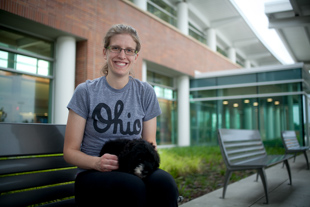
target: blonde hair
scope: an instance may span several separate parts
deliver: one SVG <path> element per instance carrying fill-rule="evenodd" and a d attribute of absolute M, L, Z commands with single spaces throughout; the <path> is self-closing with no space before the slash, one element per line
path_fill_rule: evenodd
<path fill-rule="evenodd" d="M 114 25 L 109 29 L 104 38 L 104 48 L 106 49 L 109 47 L 110 43 L 112 37 L 119 34 L 129 34 L 133 39 L 136 44 L 136 51 L 139 52 L 141 48 L 141 45 L 139 37 L 137 31 L 132 27 L 128 25 L 121 24 L 118 24 Z M 102 69 L 102 73 L 105 75 L 108 75 L 108 66 L 107 62 L 106 62 Z M 132 73 L 130 70 L 130 75 L 132 75 Z"/>

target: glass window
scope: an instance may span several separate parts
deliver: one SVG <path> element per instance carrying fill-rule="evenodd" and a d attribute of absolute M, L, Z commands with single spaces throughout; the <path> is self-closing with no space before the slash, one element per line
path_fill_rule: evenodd
<path fill-rule="evenodd" d="M 191 91 L 190 93 L 190 97 L 193 98 L 204 98 L 213 97 L 230 96 L 245 95 L 256 94 L 257 92 L 257 87 L 255 86 L 251 86 L 253 87 L 245 87 L 229 88 L 213 90 L 203 90 Z"/>
<path fill-rule="evenodd" d="M 243 67 L 245 66 L 244 63 L 245 62 L 239 59 L 237 59 L 236 63 Z"/>
<path fill-rule="evenodd" d="M 173 90 L 168 88 L 165 88 L 157 86 L 153 86 L 154 89 L 157 96 L 158 97 L 173 100 L 171 99 L 175 99 L 175 94 Z"/>
<path fill-rule="evenodd" d="M 25 52 L 29 54 L 38 55 L 51 58 L 53 57 L 53 43 L 37 38 L 31 37 L 31 36 L 6 29 L 0 29 L 0 46 L 7 48 L 13 49 L 18 51 Z"/>
<path fill-rule="evenodd" d="M 285 130 L 295 130 L 299 134 L 303 134 L 303 128 L 302 103 L 303 105 L 302 95 L 293 95 L 291 96 L 275 96 L 256 98 L 250 98 L 209 101 L 199 101 L 191 102 L 190 108 L 191 128 L 191 144 L 197 145 L 200 144 L 212 144 L 217 142 L 217 128 L 238 129 L 259 129 L 265 145 L 282 147 L 281 132 Z"/>
<path fill-rule="evenodd" d="M 2 67 L 7 68 L 8 66 L 8 52 L 2 51 L 0 49 L 0 67 Z"/>
<path fill-rule="evenodd" d="M 29 73 L 46 76 L 52 75 L 52 66 L 51 61 L 44 60 L 34 57 L 32 57 L 24 55 L 17 54 L 12 52 L 8 52 L 0 50 L 0 67 L 12 69 L 16 70 L 23 73 Z"/>
<path fill-rule="evenodd" d="M 166 145 L 177 144 L 177 110 L 176 101 L 173 101 L 159 98 L 158 100 L 162 113 L 161 115 L 157 117 L 157 121 L 156 140 L 158 145 Z"/>
<path fill-rule="evenodd" d="M 220 48 L 221 47 L 216 46 L 218 47 L 216 48 L 218 53 L 219 53 L 226 57 L 228 56 L 225 50 Z"/>
<path fill-rule="evenodd" d="M 285 80 L 300 79 L 302 78 L 301 71 L 301 69 L 293 69 L 291 70 L 274 71 L 272 72 L 258 73 L 258 82 L 273 81 Z"/>
<path fill-rule="evenodd" d="M 203 87 L 216 86 L 216 78 L 205 78 L 201 79 L 191 79 L 190 82 L 190 88 L 196 88 Z"/>
<path fill-rule="evenodd" d="M 204 102 L 191 102 L 190 105 L 190 118 L 191 140 L 191 145 L 199 145 L 203 144 L 216 145 L 217 143 L 217 101 L 206 101 Z"/>
<path fill-rule="evenodd" d="M 46 123 L 50 122 L 51 118 L 49 115 L 51 110 L 51 77 L 53 73 L 52 69 L 53 55 L 53 43 L 34 37 L 7 29 L 2 27 L 0 30 L 0 86 L 0 122 L 27 123 Z"/>
<path fill-rule="evenodd" d="M 256 74 L 245 74 L 241 75 L 236 75 L 232 76 L 218 77 L 217 80 L 217 85 L 224 85 L 237 84 L 248 83 L 252 83 L 256 82 Z"/>
<path fill-rule="evenodd" d="M 174 87 L 174 83 L 173 78 L 156 73 L 151 71 L 147 71 L 147 81 L 154 84 L 157 84 L 169 87 Z"/>
<path fill-rule="evenodd" d="M 269 93 L 274 93 L 291 92 L 296 92 L 301 91 L 301 83 L 291 83 L 287 84 L 282 84 L 268 85 L 258 86 L 258 90 L 260 94 Z"/>
<path fill-rule="evenodd" d="M 33 58 L 21 55 L 17 55 L 17 57 L 16 70 L 24 72 L 32 73 L 36 74 L 36 66 L 37 62 L 36 58 Z"/>
<path fill-rule="evenodd" d="M 20 74 L 3 71 L 0 71 L 0 106 L 1 114 L 0 122 L 33 123 L 47 123 L 49 114 L 49 102 L 50 80 L 47 78 L 43 78 Z"/>
<path fill-rule="evenodd" d="M 217 90 L 203 90 L 199 91 L 191 91 L 190 94 L 190 98 L 200 98 L 215 97 L 217 96 Z"/>
<path fill-rule="evenodd" d="M 268 97 L 259 99 L 259 117 L 260 129 L 263 135 L 264 144 L 276 146 L 274 145 L 282 146 L 281 137 L 281 131 L 288 130 L 293 130 L 301 132 L 302 130 L 302 99 L 300 95 L 295 95 L 291 96 Z"/>
<path fill-rule="evenodd" d="M 220 100 L 219 103 L 219 114 L 220 124 L 219 128 L 236 129 L 258 129 L 258 125 L 257 118 L 258 111 L 257 106 L 258 108 L 258 102 L 256 98 L 252 99 L 248 98 L 250 99 L 240 99 Z"/>
<path fill-rule="evenodd" d="M 243 87 L 231 88 L 219 89 L 218 92 L 218 96 L 228 96 L 243 95 L 256 94 L 257 92 L 257 87 L 255 86 L 251 86 L 253 87 Z"/>
<path fill-rule="evenodd" d="M 189 24 L 189 35 L 191 36 L 202 43 L 205 44 L 207 43 L 205 36 L 205 34 L 201 31 L 195 27 L 195 26 L 190 23 Z"/>
<path fill-rule="evenodd" d="M 51 74 L 50 73 L 51 70 L 49 69 L 51 68 L 50 66 L 50 62 L 42 60 L 38 60 L 38 68 L 37 73 L 40 75 L 46 76 L 49 75 L 53 75 Z"/>
<path fill-rule="evenodd" d="M 148 11 L 156 16 L 174 26 L 175 26 L 177 25 L 176 14 L 177 16 L 176 12 L 173 7 L 169 6 L 168 4 L 161 0 L 150 0 L 152 1 L 148 1 L 147 8 Z"/>
<path fill-rule="evenodd" d="M 176 90 L 174 90 L 174 82 L 173 78 L 162 75 L 151 71 L 147 71 L 147 81 L 152 85 L 157 96 L 162 113 L 161 115 L 157 117 L 157 129 L 156 134 L 157 144 L 164 145 L 177 144 L 177 111 L 176 94 Z"/>

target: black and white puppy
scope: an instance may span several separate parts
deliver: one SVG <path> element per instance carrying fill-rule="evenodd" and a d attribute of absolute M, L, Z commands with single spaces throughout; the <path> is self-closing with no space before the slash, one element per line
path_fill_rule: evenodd
<path fill-rule="evenodd" d="M 158 153 L 155 149 L 154 145 L 142 139 L 136 139 L 132 140 L 126 139 L 115 139 L 117 140 L 112 140 L 105 143 L 101 149 L 100 156 L 106 153 L 113 154 L 118 156 L 119 167 L 118 171 L 134 174 L 142 179 L 146 177 L 156 170 L 159 166 L 160 162 L 160 157 Z"/>

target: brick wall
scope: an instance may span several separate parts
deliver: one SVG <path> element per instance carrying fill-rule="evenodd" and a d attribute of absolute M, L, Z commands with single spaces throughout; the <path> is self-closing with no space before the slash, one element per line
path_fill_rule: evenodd
<path fill-rule="evenodd" d="M 176 29 L 159 20 L 155 17 L 135 7 L 132 3 L 121 0 L 27 0 L 0 0 L 0 9 L 23 17 L 59 30 L 67 32 L 86 39 L 86 41 L 77 42 L 76 77 L 76 85 L 88 79 L 93 79 L 101 75 L 100 71 L 104 63 L 102 55 L 103 39 L 104 35 L 111 25 L 118 23 L 122 23 L 129 24 L 138 30 L 142 44 L 142 48 L 134 70 L 136 78 L 141 78 L 142 64 L 143 59 L 153 62 L 194 77 L 194 70 L 204 72 L 233 69 L 240 67 L 231 62 L 226 58 L 210 50 L 205 46 L 189 37 L 183 35 Z"/>

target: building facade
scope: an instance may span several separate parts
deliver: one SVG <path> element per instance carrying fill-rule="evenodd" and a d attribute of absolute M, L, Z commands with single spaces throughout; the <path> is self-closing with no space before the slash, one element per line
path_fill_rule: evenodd
<path fill-rule="evenodd" d="M 260 132 L 265 143 L 275 146 L 281 146 L 281 132 L 285 130 L 294 130 L 299 138 L 300 144 L 309 146 L 309 101 L 310 79 L 309 72 L 305 70 L 303 63 L 281 66 L 273 66 L 258 68 L 254 68 L 250 70 L 240 69 L 233 71 L 201 74 L 190 82 L 191 136 L 191 144 L 195 145 L 202 144 L 214 145 L 217 144 L 217 131 L 219 128 L 236 129 L 258 129 Z"/>
<path fill-rule="evenodd" d="M 219 104 L 221 95 L 216 98 L 213 93 L 225 93 L 225 84 L 215 85 L 210 85 L 203 83 L 212 81 L 205 78 L 201 78 L 204 74 L 221 71 L 229 72 L 241 68 L 232 50 L 225 51 L 217 45 L 211 29 L 206 37 L 188 21 L 187 6 L 186 2 L 181 2 L 176 5 L 172 5 L 167 1 L 128 0 L 75 1 L 3 0 L 0 5 L 0 122 L 36 122 L 65 124 L 68 112 L 66 106 L 70 99 L 76 86 L 88 79 L 94 79 L 101 76 L 101 69 L 104 64 L 102 53 L 103 45 L 103 37 L 106 32 L 113 24 L 122 23 L 128 24 L 137 29 L 142 43 L 142 48 L 137 62 L 134 68 L 134 77 L 150 83 L 156 92 L 163 114 L 158 118 L 157 141 L 159 145 L 171 145 L 186 146 L 192 144 L 210 144 L 216 142 L 215 131 L 217 127 L 240 128 L 246 127 L 240 123 L 238 124 L 230 119 L 242 120 L 242 115 L 228 118 L 226 114 L 239 113 L 233 110 L 226 110 L 225 114 L 213 114 L 225 108 L 224 104 Z M 261 124 L 254 115 L 249 119 L 253 119 L 252 128 L 260 128 Z M 261 100 L 255 100 L 252 93 L 250 103 Z M 300 107 L 301 113 L 308 107 Z M 300 93 L 304 91 L 303 87 L 298 89 Z M 201 121 L 199 117 L 204 117 L 206 121 Z M 294 92 L 296 86 L 291 87 Z"/>

